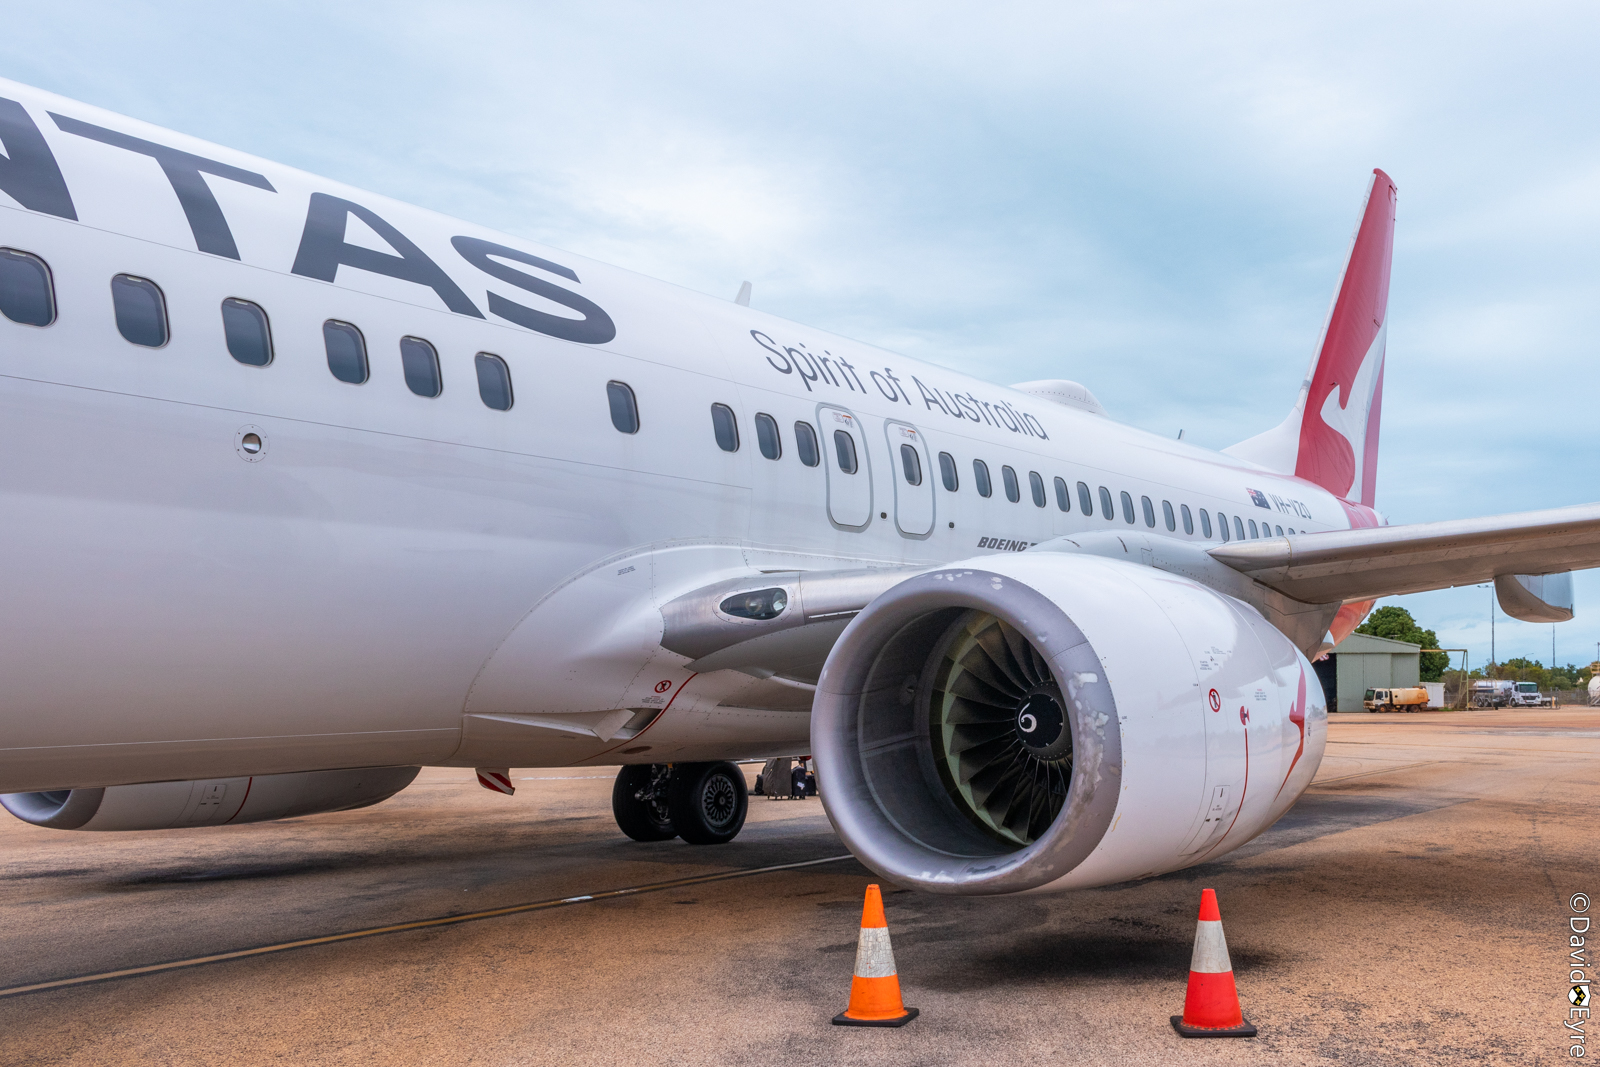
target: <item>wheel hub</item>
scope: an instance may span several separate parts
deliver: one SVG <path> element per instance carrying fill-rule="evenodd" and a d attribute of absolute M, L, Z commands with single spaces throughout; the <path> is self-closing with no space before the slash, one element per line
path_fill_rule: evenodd
<path fill-rule="evenodd" d="M 737 796 L 733 783 L 721 774 L 715 774 L 707 781 L 702 796 L 702 810 L 709 825 L 715 828 L 725 827 L 733 818 L 737 807 Z"/>

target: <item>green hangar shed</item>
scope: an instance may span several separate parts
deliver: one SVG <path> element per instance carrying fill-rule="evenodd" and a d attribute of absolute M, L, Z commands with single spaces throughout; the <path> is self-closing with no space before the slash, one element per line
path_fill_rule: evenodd
<path fill-rule="evenodd" d="M 1359 712 L 1363 710 L 1362 700 L 1366 689 L 1417 686 L 1420 682 L 1420 645 L 1365 634 L 1353 633 L 1335 647 L 1328 656 L 1314 664 L 1330 711 Z"/>

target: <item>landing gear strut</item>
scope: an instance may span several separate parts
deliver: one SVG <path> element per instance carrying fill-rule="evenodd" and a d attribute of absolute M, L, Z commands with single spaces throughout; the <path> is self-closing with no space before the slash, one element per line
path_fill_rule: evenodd
<path fill-rule="evenodd" d="M 618 826 L 627 836 L 638 841 L 662 841 L 678 835 L 689 844 L 718 844 L 732 840 L 742 828 L 749 806 L 743 771 L 734 763 L 724 762 L 639 765 L 624 767 L 617 776 L 613 790 L 613 810 Z"/>

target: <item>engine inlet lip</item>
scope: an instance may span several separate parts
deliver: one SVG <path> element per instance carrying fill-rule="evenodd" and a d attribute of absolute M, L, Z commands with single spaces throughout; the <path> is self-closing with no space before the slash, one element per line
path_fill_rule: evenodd
<path fill-rule="evenodd" d="M 925 891 L 944 893 L 1010 893 L 1036 888 L 1057 880 L 1076 868 L 1100 843 L 1114 819 L 1121 780 L 1121 724 L 1103 666 L 1092 645 L 1062 609 L 1023 580 L 992 571 L 962 568 L 927 572 L 908 579 L 874 600 L 844 631 L 822 672 L 812 713 L 812 744 L 824 803 L 834 827 L 853 852 L 884 878 Z M 981 856 L 955 854 L 929 846 L 911 835 L 881 803 L 864 763 L 861 740 L 867 686 L 879 656 L 902 631 L 932 613 L 963 608 L 988 612 L 1015 628 L 1045 656 L 1060 687 L 1070 731 L 1073 768 L 1067 803 L 1051 828 L 1033 843 L 1015 851 Z"/>

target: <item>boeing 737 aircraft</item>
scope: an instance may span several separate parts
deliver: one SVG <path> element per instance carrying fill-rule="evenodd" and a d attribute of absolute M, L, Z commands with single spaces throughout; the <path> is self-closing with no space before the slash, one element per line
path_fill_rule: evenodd
<path fill-rule="evenodd" d="M 1285 421 L 1219 453 L 1124 426 L 1072 380 L 998 385 L 296 171 L 13 83 L 0 82 L 0 679 L 0 803 L 25 821 L 62 830 L 134 830 L 238 823 L 375 804 L 404 788 L 422 766 L 477 768 L 485 784 L 509 788 L 506 768 L 623 765 L 613 795 L 619 826 L 637 840 L 729 841 L 744 823 L 746 786 L 734 759 L 813 752 L 827 814 L 853 853 L 888 880 L 934 893 L 989 894 L 1106 885 L 1194 865 L 1233 850 L 1278 820 L 1313 779 L 1326 741 L 1326 704 L 1310 662 L 1355 628 L 1377 597 L 1493 579 L 1508 614 L 1542 622 L 1572 617 L 1570 570 L 1600 565 L 1600 506 L 1392 527 L 1374 509 L 1396 186 L 1375 171 L 1321 341 Z"/>

